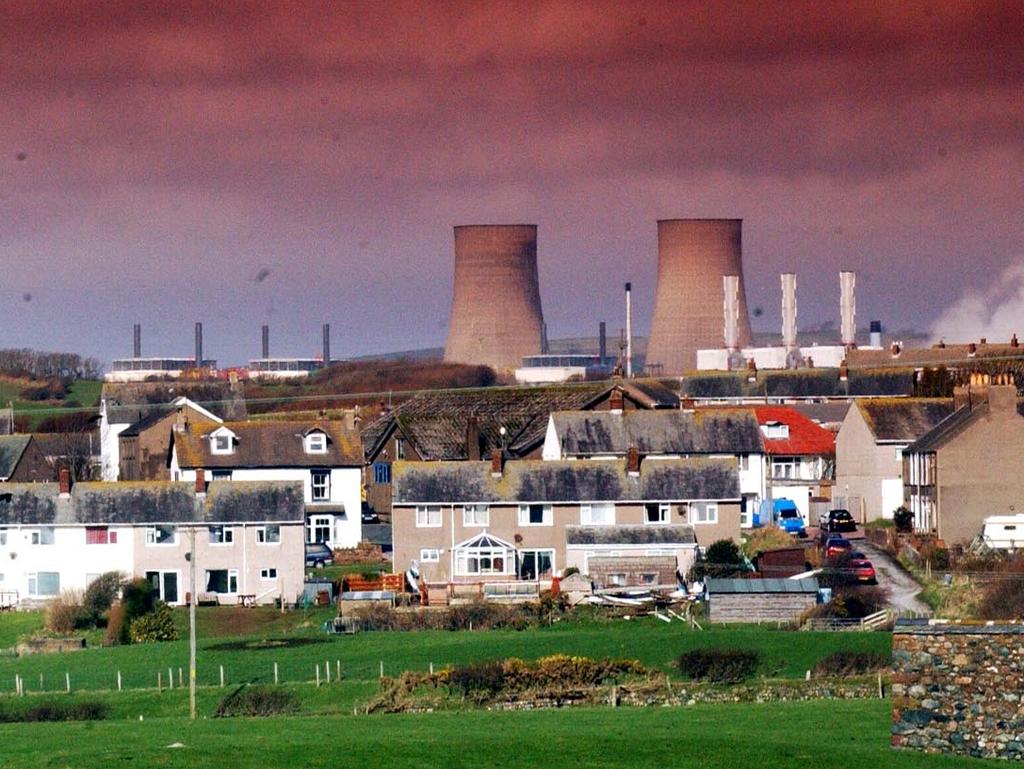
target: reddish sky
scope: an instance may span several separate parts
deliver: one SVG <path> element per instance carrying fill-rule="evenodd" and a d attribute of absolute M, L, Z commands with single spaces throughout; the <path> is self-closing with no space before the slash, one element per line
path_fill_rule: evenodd
<path fill-rule="evenodd" d="M 541 287 L 551 337 L 592 332 L 601 318 L 619 327 L 621 282 L 633 280 L 639 330 L 648 327 L 656 263 L 655 219 L 686 216 L 742 217 L 749 305 L 766 311 L 754 327 L 777 327 L 780 270 L 797 270 L 802 326 L 837 318 L 839 268 L 859 270 L 858 320 L 925 328 L 968 288 L 985 291 L 1005 269 L 1023 259 L 1024 127 L 1024 7 L 1020 2 L 780 3 L 279 3 L 187 3 L 109 3 L 5 0 L 0 8 L 0 345 L 71 349 L 107 358 L 131 352 L 131 323 L 143 322 L 145 354 L 189 354 L 193 320 L 205 321 L 208 354 L 233 363 L 259 353 L 259 324 L 271 323 L 272 354 L 312 355 L 318 349 L 320 323 L 332 322 L 336 356 L 443 344 L 451 295 L 452 225 L 479 222 L 537 222 Z"/>

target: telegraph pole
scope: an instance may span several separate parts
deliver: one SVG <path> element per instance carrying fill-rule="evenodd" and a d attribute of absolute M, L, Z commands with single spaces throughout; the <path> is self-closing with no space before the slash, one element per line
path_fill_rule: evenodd
<path fill-rule="evenodd" d="M 196 670 L 197 666 L 196 657 L 196 606 L 197 602 L 196 583 L 196 533 L 194 524 L 190 529 L 190 572 L 189 637 L 190 660 L 189 673 L 189 696 L 190 720 L 196 720 Z"/>

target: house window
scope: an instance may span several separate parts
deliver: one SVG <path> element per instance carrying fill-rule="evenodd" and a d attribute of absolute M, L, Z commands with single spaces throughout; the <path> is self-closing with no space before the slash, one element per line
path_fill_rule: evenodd
<path fill-rule="evenodd" d="M 260 580 L 276 580 L 278 577 L 278 572 L 277 568 L 270 567 L 272 568 L 267 568 L 261 569 L 260 574 Z"/>
<path fill-rule="evenodd" d="M 177 571 L 147 571 L 145 575 L 147 581 L 149 582 L 152 593 L 158 598 L 168 604 L 175 604 L 179 602 L 179 575 Z"/>
<path fill-rule="evenodd" d="M 147 545 L 174 545 L 177 541 L 177 531 L 175 526 L 155 526 L 146 528 L 145 541 Z"/>
<path fill-rule="evenodd" d="M 57 596 L 60 592 L 60 576 L 59 572 L 39 572 L 28 574 L 28 592 L 30 596 L 39 597 L 46 597 Z"/>
<path fill-rule="evenodd" d="M 552 577 L 554 569 L 554 549 L 524 549 L 518 551 L 518 575 L 520 579 L 533 580 Z"/>
<path fill-rule="evenodd" d="M 373 464 L 374 482 L 376 484 L 391 484 L 391 468 L 390 464 L 383 462 L 377 462 Z"/>
<path fill-rule="evenodd" d="M 0 529 L 0 547 L 7 544 L 7 529 Z"/>
<path fill-rule="evenodd" d="M 581 505 L 580 510 L 581 514 L 580 521 L 582 525 L 613 525 L 615 522 L 615 505 L 612 503 L 591 503 Z"/>
<path fill-rule="evenodd" d="M 315 543 L 329 543 L 332 539 L 332 520 L 331 516 L 312 516 L 310 519 L 310 534 L 309 541 Z"/>
<path fill-rule="evenodd" d="M 456 546 L 454 550 L 455 560 L 455 573 L 459 576 L 480 576 L 513 574 L 515 566 L 515 549 L 509 544 L 489 534 L 480 534 Z"/>
<path fill-rule="evenodd" d="M 326 501 L 330 499 L 330 470 L 311 470 L 312 498 L 313 501 Z"/>
<path fill-rule="evenodd" d="M 442 510 L 441 506 L 429 505 L 431 506 L 417 506 L 416 511 L 416 527 L 440 527 L 442 524 Z"/>
<path fill-rule="evenodd" d="M 655 584 L 657 576 L 657 573 L 641 573 L 639 576 L 640 583 L 648 585 Z"/>
<path fill-rule="evenodd" d="M 776 421 L 772 421 L 764 424 L 761 428 L 765 438 L 775 440 L 779 439 L 784 440 L 789 438 L 789 426 L 784 423 Z"/>
<path fill-rule="evenodd" d="M 626 575 L 623 573 L 613 573 L 607 575 L 606 583 L 611 586 L 625 586 L 627 583 Z"/>
<path fill-rule="evenodd" d="M 436 549 L 420 549 L 420 562 L 428 563 L 431 562 L 440 562 L 440 550 Z"/>
<path fill-rule="evenodd" d="M 259 544 L 279 544 L 281 540 L 280 529 L 280 525 L 269 525 L 267 526 L 259 527 L 255 529 L 256 542 Z"/>
<path fill-rule="evenodd" d="M 520 526 L 549 526 L 553 525 L 553 519 L 552 506 L 545 504 L 522 504 L 518 506 L 518 521 Z"/>
<path fill-rule="evenodd" d="M 232 470 L 225 470 L 212 470 L 212 481 L 228 481 L 232 480 Z"/>
<path fill-rule="evenodd" d="M 53 527 L 44 527 L 31 532 L 30 541 L 32 545 L 52 545 L 55 541 L 55 531 Z"/>
<path fill-rule="evenodd" d="M 647 524 L 665 524 L 670 523 L 670 518 L 671 506 L 667 503 L 647 503 L 645 506 L 645 515 L 644 522 Z"/>
<path fill-rule="evenodd" d="M 775 457 L 772 462 L 772 477 L 776 479 L 798 479 L 801 477 L 800 466 L 800 459 L 796 457 Z"/>
<path fill-rule="evenodd" d="M 222 569 L 220 570 L 208 570 L 206 573 L 207 578 L 206 583 L 206 592 L 225 594 L 236 594 L 238 591 L 238 569 Z"/>
<path fill-rule="evenodd" d="M 750 469 L 750 454 L 739 454 L 738 457 L 738 465 L 739 471 L 744 472 Z"/>
<path fill-rule="evenodd" d="M 225 433 L 220 433 L 211 437 L 211 453 L 216 454 L 229 454 L 233 452 L 233 439 L 232 435 Z"/>
<path fill-rule="evenodd" d="M 465 505 L 463 508 L 463 526 L 481 526 L 485 527 L 489 525 L 489 505 L 477 504 L 475 505 Z"/>
<path fill-rule="evenodd" d="M 315 432 L 306 436 L 305 442 L 306 453 L 322 454 L 327 452 L 327 435 L 321 432 Z"/>
<path fill-rule="evenodd" d="M 405 459 L 405 448 L 404 441 L 400 438 L 395 438 L 395 458 L 401 460 Z"/>
<path fill-rule="evenodd" d="M 227 545 L 233 543 L 233 528 L 218 525 L 208 527 L 209 539 L 209 543 L 213 545 Z"/>
<path fill-rule="evenodd" d="M 718 504 L 714 502 L 699 502 L 691 504 L 692 516 L 692 522 L 695 524 L 714 524 L 718 522 Z"/>
<path fill-rule="evenodd" d="M 117 532 L 106 527 L 86 527 L 86 545 L 96 545 L 117 544 Z"/>

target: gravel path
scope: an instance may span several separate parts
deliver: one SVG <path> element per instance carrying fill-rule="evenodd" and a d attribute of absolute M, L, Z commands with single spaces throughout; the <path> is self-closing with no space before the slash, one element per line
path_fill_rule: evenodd
<path fill-rule="evenodd" d="M 930 607 L 917 597 L 921 589 L 920 585 L 887 553 L 866 541 L 859 541 L 856 546 L 871 560 L 875 568 L 879 586 L 886 588 L 889 592 L 889 606 L 898 611 L 909 611 L 917 613 L 930 613 Z"/>

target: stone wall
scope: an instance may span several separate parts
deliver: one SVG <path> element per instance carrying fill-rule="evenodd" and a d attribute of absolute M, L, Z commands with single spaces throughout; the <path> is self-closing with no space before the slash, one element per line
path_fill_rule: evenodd
<path fill-rule="evenodd" d="M 1024 624 L 982 624 L 930 623 L 926 621 L 900 621 L 895 628 L 893 638 L 893 719 L 891 743 L 894 747 L 986 757 L 1024 759 Z"/>

